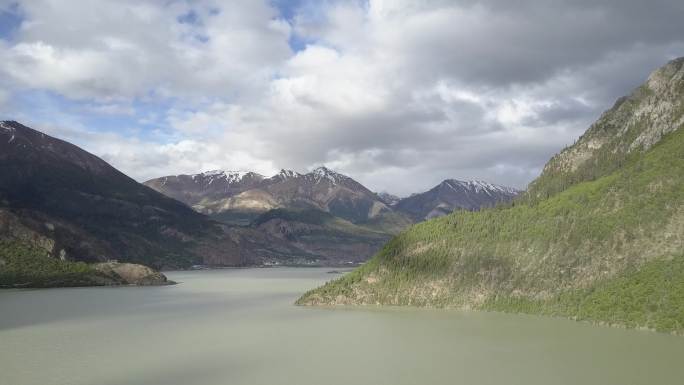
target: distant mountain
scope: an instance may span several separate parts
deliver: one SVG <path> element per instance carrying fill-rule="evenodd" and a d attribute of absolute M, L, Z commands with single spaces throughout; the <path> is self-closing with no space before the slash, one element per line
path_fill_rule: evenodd
<path fill-rule="evenodd" d="M 358 225 L 364 225 L 383 232 L 396 233 L 411 223 L 405 216 L 396 213 L 374 193 L 353 179 L 324 167 L 319 167 L 311 172 L 304 174 L 289 170 L 282 170 L 277 174 L 269 178 L 250 172 L 215 171 L 192 175 L 167 176 L 150 180 L 144 184 L 168 196 L 184 202 L 199 212 L 230 224 L 248 225 L 260 215 L 274 209 L 288 209 L 292 210 L 315 209 Z"/>
<path fill-rule="evenodd" d="M 445 181 L 442 185 L 451 187 L 444 189 L 437 187 L 429 192 L 402 199 L 387 193 L 376 194 L 352 178 L 324 167 L 318 167 L 307 174 L 285 169 L 270 177 L 247 171 L 212 171 L 189 175 L 166 176 L 149 180 L 144 184 L 170 197 L 180 200 L 199 212 L 232 226 L 230 233 L 239 240 L 242 252 L 250 251 L 250 258 L 261 263 L 309 263 L 313 261 L 335 264 L 364 261 L 379 249 L 392 236 L 413 223 L 432 217 L 446 214 L 459 207 L 472 210 L 510 199 L 517 191 L 480 182 Z"/>
<path fill-rule="evenodd" d="M 415 225 L 388 242 L 379 253 L 356 271 L 306 294 L 299 300 L 299 304 L 381 304 L 478 309 L 542 314 L 684 334 L 684 174 L 684 58 L 671 61 L 651 74 L 646 82 L 626 97 L 621 98 L 573 144 L 550 159 L 539 176 L 513 205 L 476 212 L 463 211 Z"/>
<path fill-rule="evenodd" d="M 381 193 L 377 193 L 378 198 L 384 203 L 389 206 L 391 207 L 397 204 L 401 199 L 401 198 L 397 196 L 387 192 L 379 192 Z"/>
<path fill-rule="evenodd" d="M 144 184 L 170 197 L 180 200 L 199 212 L 232 226 L 229 231 L 239 242 L 243 253 L 249 252 L 251 260 L 264 264 L 327 264 L 331 265 L 363 262 L 374 253 L 393 235 L 412 223 L 408 217 L 393 210 L 371 191 L 351 178 L 324 167 L 319 167 L 311 172 L 303 174 L 290 170 L 283 170 L 271 177 L 265 177 L 256 173 L 240 171 L 212 171 L 191 175 L 167 176 L 150 180 Z"/>
<path fill-rule="evenodd" d="M 407 214 L 416 222 L 449 214 L 456 209 L 462 209 L 471 211 L 486 207 L 491 207 L 500 202 L 506 202 L 511 200 L 521 192 L 513 188 L 496 185 L 480 181 L 460 181 L 453 179 L 448 179 L 426 192 L 414 195 L 400 200 L 393 205 L 394 209 Z"/>
<path fill-rule="evenodd" d="M 259 187 L 266 177 L 256 173 L 237 171 L 226 171 L 216 170 L 193 175 L 186 175 L 168 176 L 147 181 L 144 184 L 170 197 L 185 203 L 197 211 L 208 215 L 212 215 L 229 223 L 247 224 L 262 212 L 276 207 L 275 203 L 267 194 L 261 194 L 257 191 L 241 195 L 245 192 Z M 223 213 L 229 214 L 222 217 Z"/>
<path fill-rule="evenodd" d="M 0 224 L 0 239 L 44 240 L 33 244 L 52 256 L 75 261 L 100 262 L 112 259 L 143 264 L 158 268 L 173 268 L 184 267 L 210 260 L 232 265 L 248 264 L 238 251 L 236 242 L 226 235 L 224 226 L 192 210 L 185 205 L 136 182 L 97 157 L 71 144 L 39 132 L 13 121 L 2 121 L 0 125 Z"/>

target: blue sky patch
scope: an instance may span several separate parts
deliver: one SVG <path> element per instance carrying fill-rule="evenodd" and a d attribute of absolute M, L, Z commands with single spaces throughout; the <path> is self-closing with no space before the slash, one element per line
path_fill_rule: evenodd
<path fill-rule="evenodd" d="M 198 14 L 195 10 L 190 10 L 188 12 L 177 17 L 177 21 L 182 24 L 200 25 L 201 24 L 201 20 Z"/>
<path fill-rule="evenodd" d="M 0 39 L 8 40 L 12 39 L 14 35 L 21 25 L 23 19 L 20 12 L 18 5 L 16 3 L 5 9 L 0 9 Z"/>

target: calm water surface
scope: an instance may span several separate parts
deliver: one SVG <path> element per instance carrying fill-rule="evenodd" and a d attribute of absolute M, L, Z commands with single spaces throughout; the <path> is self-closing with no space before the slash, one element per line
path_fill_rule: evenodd
<path fill-rule="evenodd" d="M 575 384 L 684 384 L 684 337 L 599 327 L 564 320 L 514 315 L 408 309 L 321 309 L 294 307 L 291 303 L 306 290 L 336 276 L 326 274 L 327 269 L 288 269 L 283 268 L 181 272 L 167 274 L 180 285 L 165 287 L 86 288 L 0 291 L 0 385 L 58 384 L 69 385 L 162 384 L 166 385 L 241 384 L 316 384 L 452 384 L 474 385 L 483 384 Z"/>

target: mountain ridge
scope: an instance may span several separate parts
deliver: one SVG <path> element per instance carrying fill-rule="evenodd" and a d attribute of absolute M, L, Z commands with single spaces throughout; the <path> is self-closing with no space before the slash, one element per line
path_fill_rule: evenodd
<path fill-rule="evenodd" d="M 264 212 L 276 208 L 309 206 L 328 212 L 345 219 L 357 223 L 370 219 L 388 209 L 384 203 L 372 192 L 351 178 L 322 166 L 304 174 L 291 170 L 283 170 L 268 178 L 252 172 L 244 172 L 230 175 L 240 176 L 240 178 L 220 177 L 229 173 L 225 171 L 175 176 L 166 176 L 149 180 L 143 184 L 189 205 L 199 212 L 209 215 L 219 215 L 226 212 L 234 212 L 237 219 L 231 223 L 230 218 L 225 219 L 227 223 L 246 224 Z"/>
<path fill-rule="evenodd" d="M 482 181 L 473 180 L 469 181 L 462 181 L 455 179 L 447 179 L 426 192 L 415 194 L 397 201 L 392 207 L 407 214 L 416 222 L 441 216 L 447 215 L 457 209 L 467 210 L 471 211 L 494 206 L 500 203 L 506 203 L 518 196 L 520 191 L 514 188 L 497 185 Z"/>
<path fill-rule="evenodd" d="M 255 196 L 253 192 L 246 197 L 237 196 L 243 193 L 289 180 L 308 180 L 315 184 L 326 182 L 336 185 L 342 185 L 362 192 L 372 199 L 377 201 L 375 210 L 383 210 L 383 205 L 411 216 L 414 222 L 426 219 L 429 212 L 435 210 L 435 215 L 445 215 L 456 209 L 474 210 L 510 200 L 519 194 L 520 190 L 479 180 L 462 181 L 455 179 L 446 179 L 430 190 L 446 187 L 452 190 L 461 189 L 456 193 L 468 195 L 461 199 L 453 198 L 445 202 L 432 203 L 434 207 L 422 216 L 411 212 L 410 203 L 429 192 L 415 193 L 408 197 L 402 198 L 386 192 L 375 193 L 350 177 L 321 165 L 306 174 L 291 170 L 282 169 L 270 178 L 251 171 L 212 170 L 196 174 L 182 174 L 165 176 L 151 179 L 142 183 L 169 196 L 184 202 L 200 212 L 210 215 L 220 214 L 222 210 L 243 206 L 247 211 L 251 208 L 258 212 L 260 207 L 263 211 L 277 208 L 280 204 L 277 198 L 270 195 L 260 196 L 265 203 L 248 205 L 238 203 L 240 198 L 248 201 Z M 221 204 L 207 202 L 207 196 L 190 197 L 188 191 L 195 192 L 197 187 L 206 188 L 217 180 L 224 183 L 217 186 L 219 196 L 215 197 Z M 196 184 L 191 187 L 181 187 L 180 191 L 166 185 L 183 179 Z M 325 210 L 324 203 L 319 201 L 318 208 Z M 472 198 L 479 194 L 483 194 L 492 198 L 480 197 Z M 250 178 L 249 183 L 244 182 L 244 178 Z M 256 212 L 250 219 L 256 218 Z M 245 225 L 249 222 L 237 222 Z M 359 217 L 351 220 L 360 221 Z M 436 209 L 443 207 L 441 211 Z"/>

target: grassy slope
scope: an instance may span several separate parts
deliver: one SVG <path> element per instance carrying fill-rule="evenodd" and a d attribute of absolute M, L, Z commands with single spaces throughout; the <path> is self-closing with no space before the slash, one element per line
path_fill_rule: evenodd
<path fill-rule="evenodd" d="M 0 244 L 0 287 L 44 287 L 67 286 L 83 286 L 100 285 L 108 283 L 112 280 L 104 277 L 87 264 L 82 262 L 68 262 L 47 256 L 44 250 L 26 245 L 18 241 L 2 240 Z"/>
<path fill-rule="evenodd" d="M 675 257 L 651 261 L 637 269 L 629 268 L 616 278 L 603 281 L 587 289 L 571 290 L 555 296 L 549 300 L 531 300 L 526 298 L 505 296 L 492 298 L 484 304 L 483 309 L 570 317 L 576 319 L 629 327 L 642 327 L 659 331 L 675 331 L 681 333 L 684 329 L 684 254 Z"/>
<path fill-rule="evenodd" d="M 529 201 L 476 213 L 461 212 L 417 225 L 393 239 L 365 266 L 338 280 L 305 294 L 297 303 L 304 304 L 385 304 L 431 306 L 447 306 L 559 315 L 632 326 L 642 326 L 670 331 L 684 331 L 681 260 L 684 253 L 684 130 L 678 129 L 646 153 L 621 160 L 621 168 L 595 180 L 576 184 L 551 197 L 537 202 Z M 656 295 L 663 290 L 671 294 L 666 297 Z"/>

